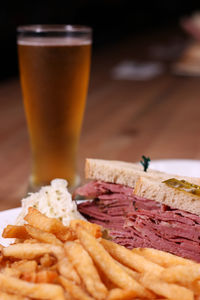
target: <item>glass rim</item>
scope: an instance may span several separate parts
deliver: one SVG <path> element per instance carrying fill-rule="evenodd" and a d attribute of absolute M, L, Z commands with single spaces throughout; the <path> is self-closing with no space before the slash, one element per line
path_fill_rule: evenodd
<path fill-rule="evenodd" d="M 57 33 L 55 32 L 66 33 L 88 33 L 86 34 L 92 33 L 92 28 L 88 26 L 83 25 L 79 25 L 61 24 L 36 24 L 32 25 L 26 25 L 18 26 L 17 28 L 17 32 L 18 34 L 23 33 L 46 33 L 50 32 Z"/>

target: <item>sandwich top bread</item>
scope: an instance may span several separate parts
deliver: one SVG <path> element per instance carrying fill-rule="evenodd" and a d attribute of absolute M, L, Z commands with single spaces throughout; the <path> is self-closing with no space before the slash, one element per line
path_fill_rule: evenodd
<path fill-rule="evenodd" d="M 172 178 L 183 179 L 190 182 L 200 185 L 200 178 L 191 177 L 185 176 L 181 176 L 158 171 L 157 170 L 149 169 L 145 172 L 143 170 L 143 166 L 138 163 L 131 163 L 119 161 L 112 160 L 92 159 L 86 159 L 85 166 L 85 175 L 86 179 L 95 180 L 99 180 L 113 183 L 120 184 L 134 188 L 137 181 L 141 177 L 150 178 L 150 180 L 154 179 L 158 181 L 163 181 Z"/>

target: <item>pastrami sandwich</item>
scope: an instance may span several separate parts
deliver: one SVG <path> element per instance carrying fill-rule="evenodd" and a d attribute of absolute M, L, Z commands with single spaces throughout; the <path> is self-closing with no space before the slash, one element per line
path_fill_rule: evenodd
<path fill-rule="evenodd" d="M 78 205 L 79 212 L 90 221 L 101 225 L 105 228 L 109 230 L 109 234 L 114 241 L 128 248 L 143 247 L 149 247 L 170 252 L 174 254 L 200 262 L 200 179 L 190 177 L 173 175 L 149 169 L 144 173 L 142 165 L 116 161 L 111 161 L 92 159 L 87 159 L 85 169 L 86 178 L 92 181 L 77 189 L 75 194 L 81 195 L 86 199 L 93 199 L 84 202 Z"/>

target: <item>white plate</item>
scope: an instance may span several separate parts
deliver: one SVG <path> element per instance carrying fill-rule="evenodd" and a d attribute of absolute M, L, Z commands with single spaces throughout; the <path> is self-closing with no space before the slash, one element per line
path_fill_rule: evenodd
<path fill-rule="evenodd" d="M 178 175 L 183 176 L 200 177 L 200 160 L 184 159 L 166 159 L 164 160 L 154 160 L 150 162 L 150 168 L 168 173 L 174 174 Z"/>
<path fill-rule="evenodd" d="M 17 217 L 18 216 L 20 211 L 21 211 L 21 208 L 15 208 L 13 209 L 7 210 L 0 212 L 0 244 L 6 246 L 13 240 L 11 239 L 5 239 L 1 237 L 3 229 L 9 224 L 14 224 Z"/>
<path fill-rule="evenodd" d="M 150 168 L 157 170 L 162 171 L 173 174 L 190 176 L 195 177 L 200 177 L 200 160 L 182 159 L 167 159 L 163 160 L 155 160 L 150 162 Z M 21 209 L 22 208 L 14 208 L 16 209 L 12 209 L 0 212 L 0 244 L 7 245 L 13 240 L 11 239 L 5 239 L 1 238 L 1 234 L 2 232 L 4 227 L 9 224 L 14 224 L 17 217 Z"/>

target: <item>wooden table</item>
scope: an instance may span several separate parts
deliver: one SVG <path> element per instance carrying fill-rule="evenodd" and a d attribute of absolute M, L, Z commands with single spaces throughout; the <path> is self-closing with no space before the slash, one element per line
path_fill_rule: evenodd
<path fill-rule="evenodd" d="M 110 70 L 122 60 L 139 58 L 141 59 L 148 58 L 147 49 L 152 43 L 160 41 L 157 36 L 153 36 L 135 38 L 133 37 L 97 50 L 93 58 L 93 61 L 88 99 L 78 157 L 78 167 L 82 177 L 85 157 L 123 160 L 128 161 L 138 161 L 143 154 L 148 155 L 153 159 L 168 158 L 191 158 L 200 159 L 200 77 L 179 77 L 172 74 L 168 71 L 153 79 L 144 81 L 138 81 L 116 80 L 112 79 Z M 26 193 L 28 176 L 30 171 L 30 154 L 27 130 L 22 103 L 19 80 L 15 79 L 0 83 L 0 210 L 20 206 L 20 200 Z"/>

